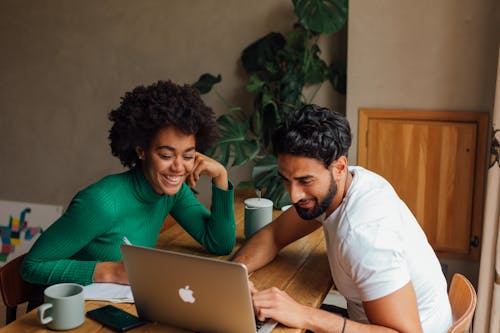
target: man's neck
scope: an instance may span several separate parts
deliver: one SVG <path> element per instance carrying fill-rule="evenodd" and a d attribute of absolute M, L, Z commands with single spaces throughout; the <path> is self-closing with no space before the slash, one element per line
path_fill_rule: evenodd
<path fill-rule="evenodd" d="M 353 176 L 352 172 L 347 171 L 345 176 L 343 180 L 340 181 L 337 190 L 337 192 L 332 201 L 332 203 L 326 211 L 326 216 L 328 216 L 332 214 L 340 205 L 347 194 L 349 188 L 352 182 Z"/>

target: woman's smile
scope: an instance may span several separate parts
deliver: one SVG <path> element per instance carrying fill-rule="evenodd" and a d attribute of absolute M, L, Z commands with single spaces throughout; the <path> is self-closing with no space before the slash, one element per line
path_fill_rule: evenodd
<path fill-rule="evenodd" d="M 161 174 L 161 176 L 163 180 L 164 185 L 169 186 L 177 186 L 184 181 L 187 175 L 188 174 L 180 175 L 167 175 Z"/>

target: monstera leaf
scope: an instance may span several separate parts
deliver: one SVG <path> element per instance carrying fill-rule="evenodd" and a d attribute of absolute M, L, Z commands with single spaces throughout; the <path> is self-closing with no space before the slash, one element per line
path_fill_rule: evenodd
<path fill-rule="evenodd" d="M 217 120 L 218 127 L 221 136 L 215 147 L 209 154 L 211 156 L 228 168 L 234 166 L 239 166 L 252 160 L 259 153 L 259 146 L 256 139 L 247 137 L 247 133 L 249 126 L 247 116 L 239 109 L 234 109 L 229 113 L 221 115 Z"/>
<path fill-rule="evenodd" d="M 301 24 L 308 29 L 318 33 L 330 34 L 339 31 L 344 25 L 347 19 L 348 0 L 292 0 L 295 12 Z"/>
<path fill-rule="evenodd" d="M 272 32 L 253 43 L 243 50 L 241 58 L 242 64 L 245 70 L 250 73 L 270 69 L 270 64 L 276 61 L 276 55 L 285 45 L 286 41 L 283 35 L 279 33 Z"/>
<path fill-rule="evenodd" d="M 277 171 L 278 169 L 277 159 L 272 155 L 268 155 L 256 162 L 252 172 L 253 182 L 256 189 L 264 189 L 264 197 L 265 197 L 273 201 L 275 207 L 279 209 L 284 206 L 290 204 L 290 198 L 288 193 L 285 189 L 283 180 L 279 175 Z"/>
<path fill-rule="evenodd" d="M 305 81 L 311 84 L 321 83 L 327 79 L 329 74 L 327 65 L 319 56 L 320 50 L 317 44 L 314 44 L 311 49 L 310 57 L 307 60 L 305 64 L 306 69 L 305 70 Z"/>

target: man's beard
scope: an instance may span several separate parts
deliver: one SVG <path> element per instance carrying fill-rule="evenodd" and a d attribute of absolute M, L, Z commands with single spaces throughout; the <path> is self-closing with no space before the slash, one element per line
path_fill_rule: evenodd
<path fill-rule="evenodd" d="M 317 198 L 313 198 L 316 204 L 313 208 L 305 209 L 298 206 L 298 203 L 295 203 L 294 206 L 298 214 L 302 219 L 309 220 L 315 219 L 324 213 L 330 205 L 337 191 L 337 185 L 334 181 L 331 175 L 330 183 L 330 187 L 328 192 L 324 199 L 319 203 Z"/>

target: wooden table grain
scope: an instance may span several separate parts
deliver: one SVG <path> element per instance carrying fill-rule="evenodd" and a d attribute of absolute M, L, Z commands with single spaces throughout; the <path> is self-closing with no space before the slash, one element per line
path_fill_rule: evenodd
<path fill-rule="evenodd" d="M 250 279 L 259 290 L 275 286 L 284 290 L 292 297 L 303 304 L 315 307 L 319 307 L 332 285 L 326 252 L 326 246 L 322 230 L 318 229 L 313 233 L 289 245 L 282 250 L 274 261 L 250 275 Z M 229 259 L 244 242 L 244 210 L 243 199 L 252 196 L 250 192 L 238 191 L 235 196 L 235 213 L 237 228 L 237 244 L 232 254 L 227 256 L 217 256 L 210 254 L 193 239 L 176 223 L 171 223 L 159 236 L 157 246 L 159 248 L 222 259 Z M 18 332 L 31 333 L 53 332 L 38 323 L 35 309 L 8 325 L 0 329 L 0 333 L 14 333 Z M 181 329 L 155 323 L 150 323 L 129 331 L 134 333 L 177 332 L 189 332 Z M 66 332 L 110 333 L 112 331 L 93 320 L 86 318 L 84 324 L 77 328 Z M 303 332 L 305 330 L 290 328 L 280 324 L 272 331 L 278 333 L 294 333 Z M 100 301 L 86 301 L 86 311 L 91 310 L 109 303 Z M 136 315 L 135 304 L 122 303 L 114 305 Z M 282 212 L 275 210 L 272 216 L 277 217 Z"/>

